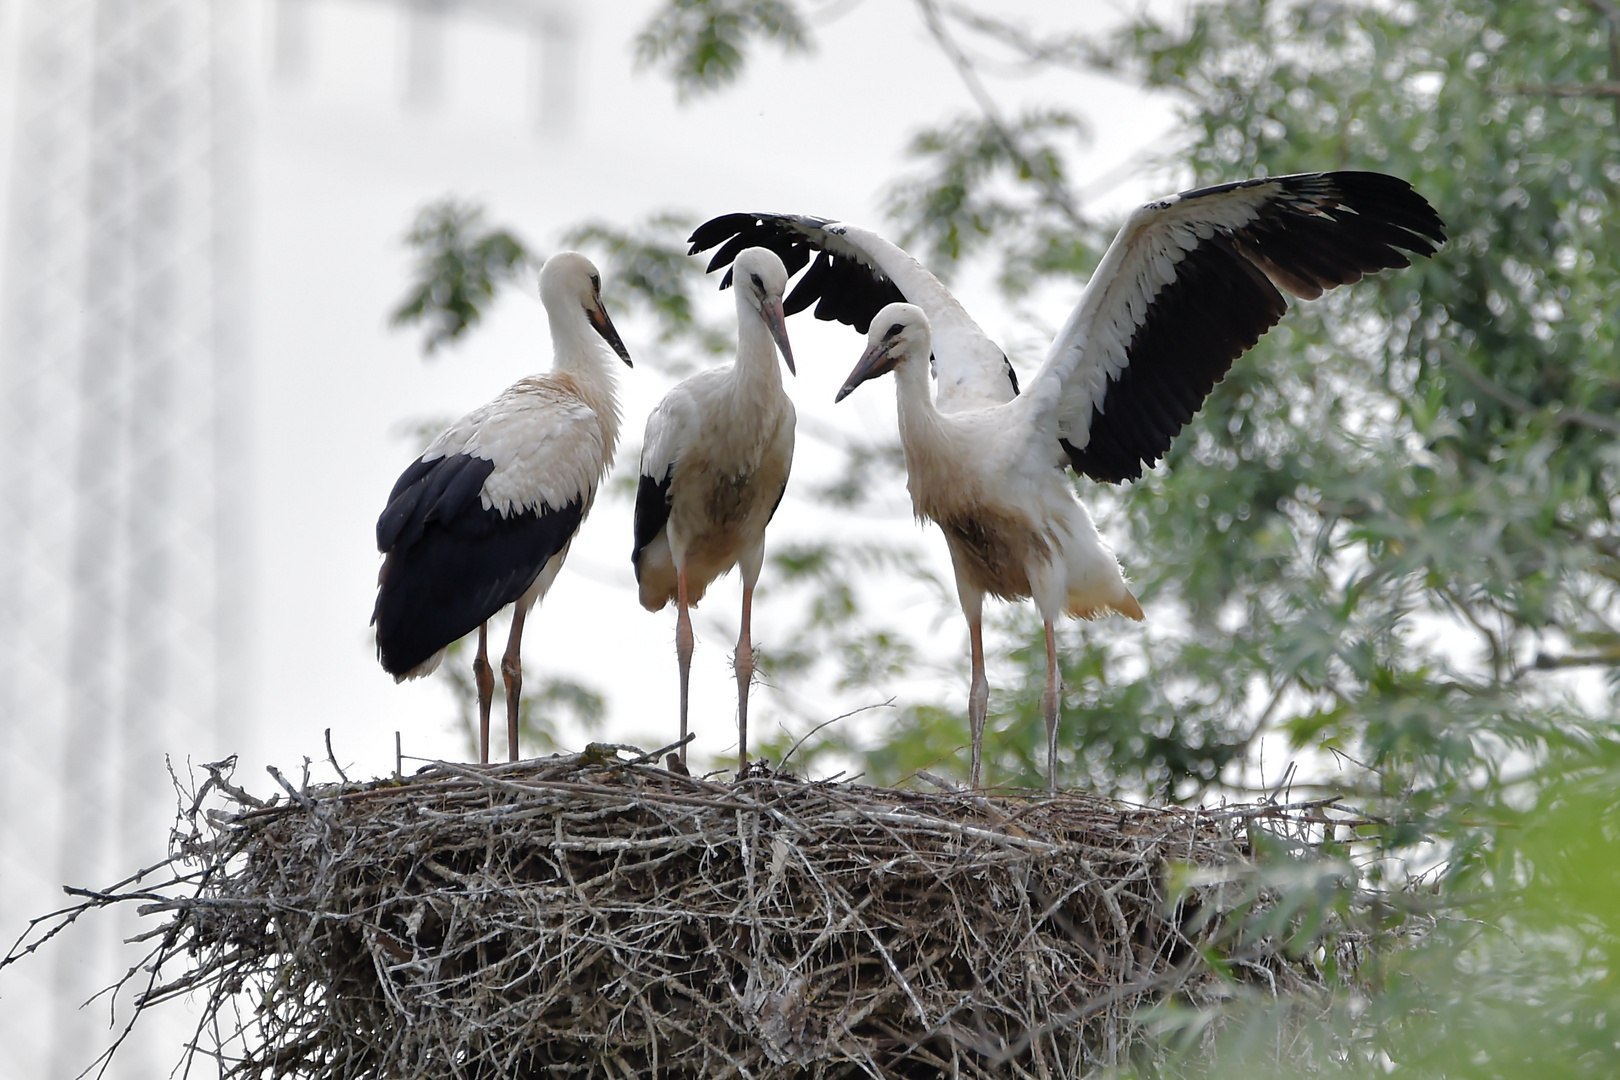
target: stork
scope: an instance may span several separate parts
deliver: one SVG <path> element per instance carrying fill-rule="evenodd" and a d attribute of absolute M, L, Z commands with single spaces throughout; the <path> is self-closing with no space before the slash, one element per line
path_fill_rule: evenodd
<path fill-rule="evenodd" d="M 750 624 L 753 593 L 762 567 L 765 531 L 784 494 L 792 462 L 797 414 L 784 389 L 772 339 L 791 373 L 795 370 L 782 307 L 788 274 L 780 258 L 762 247 L 739 251 L 733 267 L 738 321 L 738 347 L 735 363 L 691 376 L 672 389 L 648 418 L 635 508 L 633 560 L 642 606 L 657 612 L 672 600 L 677 604 L 676 644 L 679 669 L 681 762 L 685 763 L 690 665 L 693 645 L 689 608 L 700 601 L 711 582 L 737 565 L 742 571 L 741 625 L 734 661 L 738 690 L 739 777 L 746 771 L 748 698 L 754 666 Z"/>
<path fill-rule="evenodd" d="M 1410 265 L 1404 251 L 1429 256 L 1444 239 L 1443 223 L 1431 206 L 1402 179 L 1378 173 L 1345 171 L 1251 179 L 1182 193 L 1149 203 L 1132 212 L 1106 252 L 1024 395 L 1004 354 L 935 277 L 901 249 L 859 226 L 800 216 L 734 213 L 705 222 L 690 237 L 694 254 L 722 244 L 708 268 L 723 266 L 745 244 L 771 247 L 795 274 L 816 258 L 784 304 L 790 315 L 817 301 L 816 317 L 848 323 L 868 336 L 868 347 L 836 398 L 841 400 L 863 381 L 895 371 L 899 422 L 914 510 L 945 531 L 970 636 L 971 783 L 979 785 L 987 698 L 980 619 L 983 595 L 1035 599 L 1045 627 L 1048 672 L 1042 703 L 1048 738 L 1048 788 L 1055 792 L 1059 687 L 1053 621 L 1065 611 L 1085 618 L 1111 610 L 1139 620 L 1143 613 L 1062 469 L 1066 465 L 1094 480 L 1116 483 L 1135 479 L 1158 461 L 1234 361 L 1287 311 L 1281 289 L 1305 300 L 1379 270 Z M 926 360 L 931 358 L 937 393 L 929 401 Z"/>
<path fill-rule="evenodd" d="M 384 555 L 373 619 L 380 663 L 398 682 L 431 674 L 442 661 L 446 647 L 477 628 L 479 636 L 474 672 L 479 698 L 481 764 L 489 761 L 489 724 L 494 682 L 488 656 L 488 620 L 506 604 L 514 608 L 503 665 L 510 760 L 518 760 L 518 715 L 522 682 L 521 639 L 527 613 L 552 585 L 614 455 L 620 421 L 611 349 L 628 367 L 632 361 L 601 300 L 599 271 L 584 255 L 565 251 L 548 259 L 539 275 L 539 293 L 547 313 L 554 352 L 552 371 L 524 378 L 444 431 L 400 476 L 376 525 L 378 548 Z"/>

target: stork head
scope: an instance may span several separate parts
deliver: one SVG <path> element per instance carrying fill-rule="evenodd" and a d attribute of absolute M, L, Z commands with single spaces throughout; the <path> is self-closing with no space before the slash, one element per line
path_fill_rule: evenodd
<path fill-rule="evenodd" d="M 931 331 L 926 315 L 919 307 L 907 303 L 891 303 L 879 311 L 872 319 L 868 333 L 868 346 L 836 396 L 835 402 L 841 401 L 863 382 L 890 372 L 908 360 L 927 358 L 931 352 Z"/>
<path fill-rule="evenodd" d="M 548 311 L 560 314 L 577 305 L 582 309 L 589 323 L 628 366 L 633 366 L 630 356 L 602 303 L 600 274 L 591 260 L 578 252 L 566 251 L 554 255 L 546 261 L 540 273 L 539 288 L 542 301 Z"/>
<path fill-rule="evenodd" d="M 789 276 L 781 259 L 773 252 L 763 247 L 750 247 L 739 253 L 734 261 L 732 278 L 737 289 L 738 303 L 758 313 L 772 335 L 790 372 L 797 374 L 786 330 L 783 302 Z"/>

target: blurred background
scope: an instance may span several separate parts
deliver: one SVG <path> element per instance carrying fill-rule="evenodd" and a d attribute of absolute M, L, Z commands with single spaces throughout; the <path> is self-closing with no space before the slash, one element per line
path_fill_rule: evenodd
<path fill-rule="evenodd" d="M 673 615 L 640 610 L 629 565 L 631 500 L 643 418 L 677 378 L 727 356 L 733 309 L 679 243 L 698 220 L 739 209 L 810 213 L 873 225 L 940 272 L 1025 375 L 1032 371 L 1125 211 L 1150 195 L 1262 173 L 1373 167 L 1408 177 L 1442 212 L 1453 240 L 1437 259 L 1294 309 L 1233 371 L 1154 473 L 1120 490 L 1077 482 L 1150 616 L 1064 627 L 1063 782 L 1108 794 L 1205 806 L 1236 798 L 1344 798 L 1369 824 L 1307 872 L 1260 882 L 1291 897 L 1299 949 L 1341 932 L 1387 968 L 1305 1013 L 1323 1022 L 1303 1037 L 1289 1002 L 1255 1002 L 1233 1051 L 1196 1066 L 1252 1075 L 1257 1062 L 1383 1075 L 1392 1062 L 1437 1075 L 1612 1075 L 1614 1036 L 1616 682 L 1620 656 L 1616 185 L 1620 185 L 1620 9 L 1610 0 L 1016 2 L 683 0 L 0 0 L 0 767 L 0 931 L 15 939 L 71 885 L 98 888 L 159 860 L 191 764 L 237 755 L 239 783 L 268 795 L 272 763 L 292 778 L 375 777 L 426 758 L 469 758 L 465 655 L 435 678 L 396 687 L 377 665 L 368 624 L 378 563 L 372 526 L 394 479 L 438 427 L 550 361 L 533 269 L 550 252 L 578 245 L 602 265 L 609 304 L 638 365 L 621 374 L 625 420 L 617 467 L 525 639 L 527 753 L 601 740 L 656 746 L 674 739 Z M 886 783 L 965 772 L 966 640 L 939 535 L 912 522 L 895 448 L 892 390 L 877 383 L 832 408 L 861 338 L 803 315 L 791 320 L 800 429 L 793 482 L 773 528 L 754 630 L 764 670 L 753 723 L 764 751 L 799 771 Z M 141 956 L 116 943 L 147 928 L 113 916 L 86 920 L 0 976 L 0 1076 L 75 1076 L 117 1033 L 107 999 L 79 1007 Z M 992 781 L 1039 784 L 1041 634 L 1026 605 L 989 612 Z M 718 768 L 734 753 L 736 586 L 728 578 L 696 614 L 695 760 Z M 498 234 L 516 245 L 465 327 L 397 315 L 412 292 Z M 195 1021 L 182 1005 L 136 1032 L 109 1075 L 166 1076 Z M 1206 1048 L 1208 1016 L 1154 1016 L 1167 1045 Z M 1561 1015 L 1557 1038 L 1525 1017 Z"/>

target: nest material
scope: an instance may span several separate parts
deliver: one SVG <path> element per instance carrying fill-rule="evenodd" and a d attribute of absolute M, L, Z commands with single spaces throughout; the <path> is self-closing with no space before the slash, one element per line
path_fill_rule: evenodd
<path fill-rule="evenodd" d="M 1145 1036 L 1134 1018 L 1145 1005 L 1173 998 L 1197 1005 L 1230 992 L 1231 982 L 1199 959 L 1222 930 L 1217 883 L 1168 896 L 1166 865 L 1225 868 L 1246 860 L 1245 814 L 1153 809 L 1080 794 L 1039 801 L 964 792 L 928 794 L 760 775 L 721 785 L 592 752 L 497 767 L 434 765 L 405 780 L 298 789 L 274 806 L 254 801 L 216 769 L 205 790 L 230 792 L 234 812 L 209 811 L 180 842 L 195 893 L 148 906 L 170 915 L 163 953 L 186 958 L 185 976 L 145 993 L 142 1006 L 188 991 L 206 997 L 204 1027 L 225 1076 L 246 1078 L 811 1077 L 1080 1077 L 1126 1062 Z M 1318 971 L 1251 943 L 1240 969 L 1273 986 L 1322 986 Z"/>

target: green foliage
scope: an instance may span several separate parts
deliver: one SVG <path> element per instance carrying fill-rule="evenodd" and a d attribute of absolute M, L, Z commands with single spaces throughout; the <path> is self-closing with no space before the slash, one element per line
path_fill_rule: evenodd
<path fill-rule="evenodd" d="M 524 267 L 541 261 L 510 231 L 485 225 L 482 209 L 448 197 L 423 207 L 404 239 L 414 253 L 413 280 L 404 299 L 390 315 L 390 325 L 397 329 L 422 324 L 423 353 L 430 356 L 442 346 L 454 342 L 479 322 L 501 286 L 511 281 Z"/>
<path fill-rule="evenodd" d="M 788 53 L 808 51 L 810 44 L 807 28 L 795 5 L 781 0 L 670 0 L 636 37 L 636 58 L 643 65 L 660 67 L 672 79 L 681 97 L 710 92 L 736 81 L 745 67 L 747 47 L 755 40 L 768 41 Z"/>
<path fill-rule="evenodd" d="M 1612 102 L 1597 97 L 1548 100 L 1517 88 L 1601 80 L 1609 62 L 1606 32 L 1586 9 L 1550 4 L 1434 4 L 1396 8 L 1280 4 L 1255 1 L 1199 6 L 1186 33 L 1142 22 L 1113 43 L 1119 68 L 1174 91 L 1186 105 L 1196 181 L 1336 165 L 1380 168 L 1407 177 L 1440 207 L 1455 240 L 1436 260 L 1290 313 L 1287 334 L 1273 334 L 1243 360 L 1155 474 L 1123 495 L 1135 551 L 1126 557 L 1150 596 L 1180 604 L 1199 631 L 1173 663 L 1237 717 L 1250 707 L 1236 666 L 1285 688 L 1292 701 L 1275 715 L 1299 746 L 1344 749 L 1375 769 L 1366 780 L 1407 809 L 1442 808 L 1515 751 L 1539 758 L 1574 724 L 1611 738 L 1613 715 L 1580 715 L 1549 658 L 1613 641 L 1617 626 L 1614 512 L 1620 487 L 1615 437 L 1620 385 L 1612 307 L 1620 284 L 1611 201 L 1619 149 Z"/>

